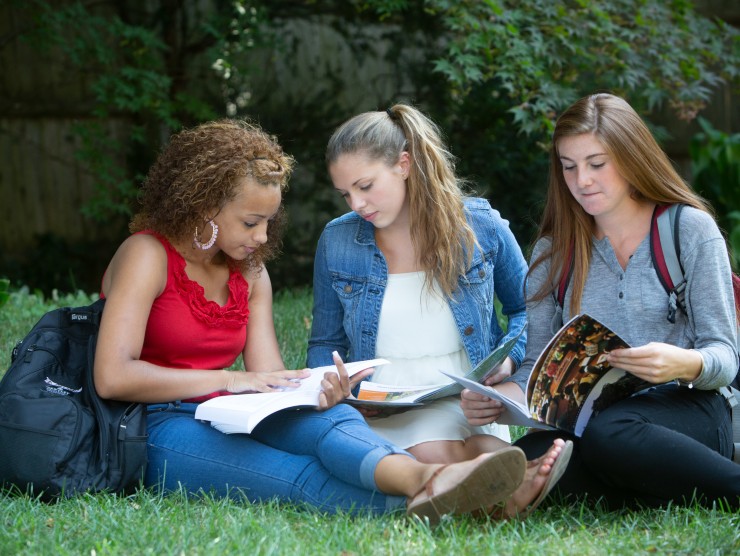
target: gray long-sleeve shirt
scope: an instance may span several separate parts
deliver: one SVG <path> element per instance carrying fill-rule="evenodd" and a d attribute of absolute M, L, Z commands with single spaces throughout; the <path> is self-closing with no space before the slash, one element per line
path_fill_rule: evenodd
<path fill-rule="evenodd" d="M 581 312 L 590 314 L 613 330 L 634 348 L 652 342 L 662 342 L 699 351 L 705 363 L 698 378 L 693 383 L 696 388 L 709 390 L 728 385 L 738 371 L 737 330 L 729 260 L 724 240 L 711 215 L 691 207 L 685 207 L 680 218 L 680 256 L 687 282 L 685 300 L 687 315 L 678 310 L 674 324 L 667 321 L 668 297 L 652 264 L 648 235 L 640 244 L 623 271 L 608 238 L 594 239 L 589 271 L 581 302 Z M 571 318 L 570 308 L 571 292 L 569 287 L 566 293 L 562 318 L 553 297 L 549 295 L 539 302 L 527 304 L 528 338 L 525 357 L 519 370 L 508 380 L 517 383 L 526 393 L 526 385 L 537 357 L 563 322 Z M 537 292 L 547 276 L 549 260 L 529 275 L 527 292 Z M 549 238 L 542 238 L 534 247 L 532 261 L 549 246 Z"/>

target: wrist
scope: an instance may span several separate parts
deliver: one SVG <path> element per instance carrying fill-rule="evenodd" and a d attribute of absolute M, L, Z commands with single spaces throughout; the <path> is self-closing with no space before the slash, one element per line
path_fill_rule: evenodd
<path fill-rule="evenodd" d="M 704 370 L 704 358 L 700 351 L 694 349 L 690 349 L 689 352 L 693 354 L 697 363 L 682 376 L 675 379 L 676 383 L 680 385 L 686 386 L 689 388 L 693 388 L 694 384 L 693 383 L 700 377 Z"/>
<path fill-rule="evenodd" d="M 231 371 L 225 369 L 221 371 L 224 376 L 224 385 L 222 390 L 232 393 L 236 393 L 240 390 L 237 385 L 237 372 Z"/>

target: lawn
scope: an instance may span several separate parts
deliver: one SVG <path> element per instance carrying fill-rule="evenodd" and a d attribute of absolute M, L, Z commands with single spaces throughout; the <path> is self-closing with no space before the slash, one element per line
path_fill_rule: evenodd
<path fill-rule="evenodd" d="M 673 507 L 657 510 L 609 512 L 582 504 L 545 506 L 525 521 L 496 522 L 485 518 L 449 518 L 433 529 L 402 515 L 376 517 L 333 515 L 272 503 L 256 505 L 243 501 L 177 496 L 164 497 L 142 490 L 129 497 L 102 494 L 81 496 L 52 504 L 41 503 L 28 496 L 14 496 L 0 491 L 0 555 L 13 554 L 290 554 L 352 555 L 377 554 L 730 554 L 740 553 L 740 515 L 715 509 Z M 85 294 L 54 296 L 49 300 L 24 292 L 11 294 L 9 302 L 0 309 L 0 370 L 8 367 L 12 347 L 47 309 L 64 305 L 83 305 L 93 301 Z M 308 290 L 281 292 L 275 298 L 276 327 L 287 366 L 302 367 L 310 320 L 311 297 Z"/>

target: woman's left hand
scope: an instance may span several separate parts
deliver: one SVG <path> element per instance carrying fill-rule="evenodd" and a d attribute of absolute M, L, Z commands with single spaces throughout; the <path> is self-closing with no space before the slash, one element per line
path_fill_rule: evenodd
<path fill-rule="evenodd" d="M 354 374 L 351 381 L 341 357 L 334 351 L 333 359 L 338 371 L 337 373 L 331 372 L 325 373 L 321 383 L 322 391 L 319 396 L 319 407 L 323 410 L 328 409 L 341 402 L 351 394 L 351 388 L 358 382 L 369 376 L 375 371 L 373 367 Z"/>
<path fill-rule="evenodd" d="M 625 370 L 638 377 L 653 384 L 665 383 L 677 379 L 687 382 L 695 381 L 701 372 L 703 361 L 701 356 L 697 351 L 683 348 L 664 343 L 652 342 L 643 346 L 631 348 L 615 349 L 608 355 L 607 360 L 612 366 Z"/>

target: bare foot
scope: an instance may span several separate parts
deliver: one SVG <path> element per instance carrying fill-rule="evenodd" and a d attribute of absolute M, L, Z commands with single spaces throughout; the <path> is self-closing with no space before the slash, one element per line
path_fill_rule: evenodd
<path fill-rule="evenodd" d="M 567 443 L 561 439 L 556 439 L 550 449 L 541 457 L 528 461 L 524 479 L 519 487 L 507 501 L 503 509 L 501 517 L 507 518 L 520 517 L 525 517 L 536 508 L 550 491 L 562 474 L 566 467 L 572 450 L 572 442 Z M 558 471 L 555 475 L 552 470 L 557 466 Z"/>

